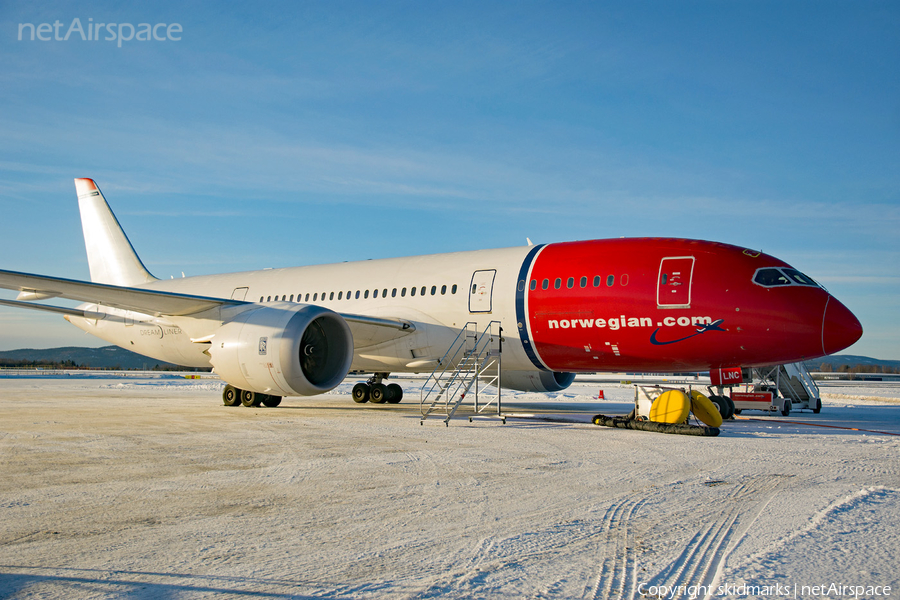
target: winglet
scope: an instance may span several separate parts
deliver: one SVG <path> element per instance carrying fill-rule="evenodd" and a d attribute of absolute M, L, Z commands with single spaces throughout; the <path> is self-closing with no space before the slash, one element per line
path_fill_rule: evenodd
<path fill-rule="evenodd" d="M 75 183 L 92 282 L 123 286 L 134 286 L 156 280 L 143 265 L 95 182 L 87 178 L 75 178 Z"/>

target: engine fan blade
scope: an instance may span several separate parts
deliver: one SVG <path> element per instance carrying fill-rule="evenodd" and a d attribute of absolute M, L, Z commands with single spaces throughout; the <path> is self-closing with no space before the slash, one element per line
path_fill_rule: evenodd
<path fill-rule="evenodd" d="M 308 326 L 301 339 L 299 357 L 302 370 L 311 382 L 316 383 L 321 379 L 328 360 L 328 352 L 329 348 L 328 341 L 324 328 L 315 320 Z"/>

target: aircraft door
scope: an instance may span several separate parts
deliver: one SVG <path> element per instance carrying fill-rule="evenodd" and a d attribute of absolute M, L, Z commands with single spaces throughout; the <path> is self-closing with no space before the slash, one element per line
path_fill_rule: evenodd
<path fill-rule="evenodd" d="M 657 291 L 657 304 L 659 308 L 689 308 L 691 301 L 691 290 L 692 274 L 695 257 L 667 257 L 662 259 L 660 266 Z"/>
<path fill-rule="evenodd" d="M 492 291 L 496 270 L 480 270 L 474 272 L 469 290 L 469 309 L 470 313 L 490 313 L 492 310 Z"/>

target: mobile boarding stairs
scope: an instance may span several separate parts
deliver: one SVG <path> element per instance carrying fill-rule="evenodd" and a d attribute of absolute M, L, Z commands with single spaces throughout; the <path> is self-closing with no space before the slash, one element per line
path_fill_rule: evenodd
<path fill-rule="evenodd" d="M 753 409 L 771 412 L 779 412 L 784 416 L 788 416 L 792 409 L 807 409 L 818 415 L 822 407 L 819 389 L 817 385 L 803 363 L 790 363 L 772 367 L 745 369 L 744 380 L 752 383 L 745 384 L 743 392 L 732 389 L 731 396 L 737 414 L 746 409 Z"/>
<path fill-rule="evenodd" d="M 502 328 L 499 321 L 492 321 L 479 333 L 477 323 L 470 322 L 465 325 L 422 387 L 420 402 L 422 424 L 430 417 L 441 418 L 446 427 L 466 398 L 473 401 L 473 411 L 469 418 L 470 422 L 476 417 L 494 417 L 506 421 L 501 412 L 501 382 Z M 488 410 L 496 405 L 496 413 Z"/>

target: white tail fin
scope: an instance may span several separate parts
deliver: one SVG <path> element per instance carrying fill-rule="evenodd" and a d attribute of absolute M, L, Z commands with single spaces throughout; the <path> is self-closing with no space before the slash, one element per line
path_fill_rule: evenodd
<path fill-rule="evenodd" d="M 87 178 L 74 179 L 76 187 L 91 277 L 92 282 L 123 286 L 132 286 L 150 282 L 156 280 L 143 265 L 95 182 Z"/>

